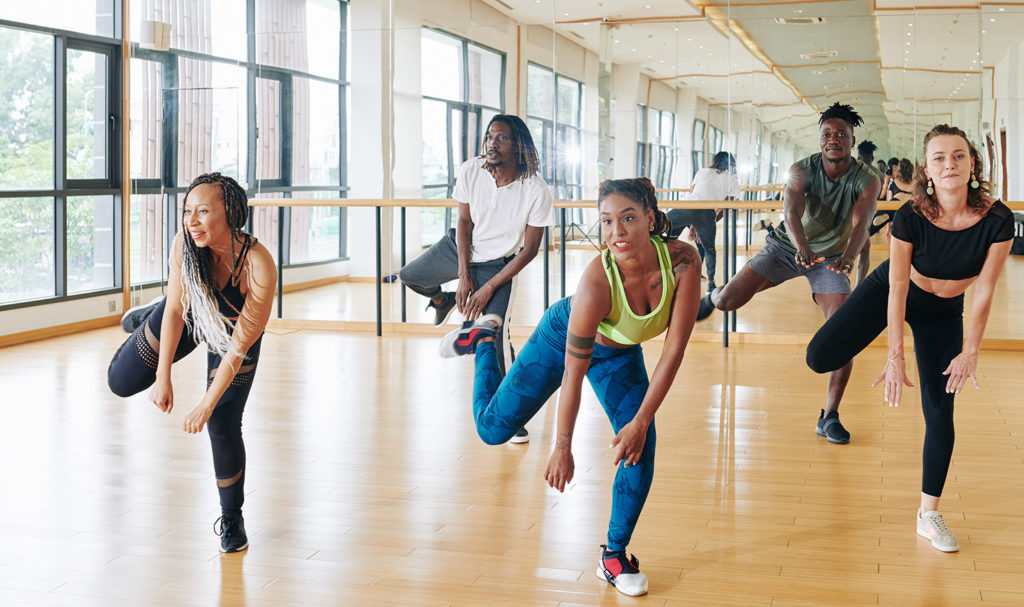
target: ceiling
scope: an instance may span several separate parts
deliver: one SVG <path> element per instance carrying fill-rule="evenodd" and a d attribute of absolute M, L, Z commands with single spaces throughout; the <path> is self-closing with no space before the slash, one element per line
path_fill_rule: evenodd
<path fill-rule="evenodd" d="M 848 0 L 842 1 L 718 0 L 701 4 L 670 0 L 483 0 L 523 24 L 544 24 L 597 53 L 602 20 L 613 25 L 612 61 L 617 64 L 639 64 L 644 74 L 673 86 L 696 89 L 698 95 L 712 103 L 747 107 L 769 130 L 786 132 L 806 151 L 816 150 L 818 113 L 835 101 L 852 104 L 866 121 L 857 132 L 858 140 L 871 139 L 879 145 L 879 155 L 913 155 L 921 134 L 937 122 L 957 122 L 957 112 L 979 115 L 983 79 L 992 82 L 992 68 L 1018 40 L 1024 21 L 1024 5 L 966 7 L 963 0 L 929 0 L 929 7 L 913 9 L 914 0 Z M 820 23 L 778 23 L 777 19 L 822 18 Z"/>

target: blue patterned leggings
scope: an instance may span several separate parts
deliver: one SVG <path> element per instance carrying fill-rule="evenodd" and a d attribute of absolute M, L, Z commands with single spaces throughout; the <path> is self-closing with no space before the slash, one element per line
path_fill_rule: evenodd
<path fill-rule="evenodd" d="M 473 409 L 478 434 L 485 443 L 495 445 L 507 442 L 519 428 L 534 416 L 561 384 L 564 368 L 566 337 L 571 299 L 565 298 L 550 307 L 503 379 L 498 364 L 494 342 L 479 343 L 476 348 Z M 634 418 L 646 394 L 649 383 L 640 346 L 613 348 L 595 344 L 587 376 L 616 433 Z M 656 438 L 653 421 L 648 430 L 643 453 L 636 465 L 627 467 L 620 463 L 615 479 L 607 540 L 608 550 L 626 550 L 652 484 Z"/>

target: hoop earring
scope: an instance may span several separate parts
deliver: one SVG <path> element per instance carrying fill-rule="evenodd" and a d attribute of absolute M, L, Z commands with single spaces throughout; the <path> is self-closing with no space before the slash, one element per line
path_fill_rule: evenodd
<path fill-rule="evenodd" d="M 934 189 L 932 180 L 929 178 L 926 190 L 927 195 L 934 195 Z"/>
<path fill-rule="evenodd" d="M 980 187 L 980 183 L 976 178 L 972 172 L 971 177 L 970 188 L 973 189 L 977 189 Z"/>

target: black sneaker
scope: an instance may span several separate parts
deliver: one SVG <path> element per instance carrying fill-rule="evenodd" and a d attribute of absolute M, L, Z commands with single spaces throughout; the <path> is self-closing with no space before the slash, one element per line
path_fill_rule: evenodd
<path fill-rule="evenodd" d="M 220 551 L 226 553 L 232 553 L 244 550 L 248 547 L 248 543 L 243 520 L 241 513 L 224 514 L 214 522 L 214 530 L 217 535 L 221 537 L 221 542 Z"/>
<path fill-rule="evenodd" d="M 128 333 L 132 333 L 145 322 L 148 317 L 165 298 L 165 296 L 161 295 L 146 304 L 135 306 L 126 311 L 122 317 L 121 321 L 121 325 L 124 331 Z"/>
<path fill-rule="evenodd" d="M 709 296 L 713 290 L 717 288 L 717 287 L 714 281 L 708 281 L 706 291 Z"/>
<path fill-rule="evenodd" d="M 508 442 L 515 444 L 521 444 L 529 442 L 529 434 L 525 427 L 521 427 L 513 436 Z"/>
<path fill-rule="evenodd" d="M 436 303 L 432 300 L 429 301 L 426 309 L 435 308 L 435 315 L 433 323 L 437 327 L 445 325 L 450 317 L 456 306 L 455 294 L 451 292 L 442 292 L 442 299 L 440 303 Z"/>
<path fill-rule="evenodd" d="M 599 579 L 605 580 L 615 586 L 618 591 L 629 596 L 641 596 L 648 592 L 648 579 L 638 568 L 639 564 L 634 554 L 627 559 L 624 552 L 614 552 L 608 551 L 606 546 L 602 544 L 602 552 L 596 574 Z"/>
<path fill-rule="evenodd" d="M 839 419 L 838 412 L 834 410 L 826 416 L 823 408 L 816 426 L 816 434 L 820 436 L 824 436 L 831 442 L 837 444 L 847 444 L 850 440 L 850 433 L 844 428 Z"/>
<path fill-rule="evenodd" d="M 696 318 L 697 322 L 703 320 L 710 316 L 713 311 L 714 311 L 715 307 L 711 299 L 711 295 L 710 293 L 703 297 L 700 301 Z"/>

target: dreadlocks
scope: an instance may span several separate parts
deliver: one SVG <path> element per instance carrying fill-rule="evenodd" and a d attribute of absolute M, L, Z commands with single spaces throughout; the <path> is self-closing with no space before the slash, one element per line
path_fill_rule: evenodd
<path fill-rule="evenodd" d="M 878 148 L 876 144 L 869 140 L 864 140 L 857 145 L 858 155 L 863 158 L 873 158 L 873 154 Z"/>
<path fill-rule="evenodd" d="M 515 115 L 497 114 L 489 122 L 484 132 L 489 132 L 491 125 L 496 122 L 500 122 L 508 126 L 512 134 L 516 157 L 516 167 L 523 179 L 536 175 L 540 170 L 539 156 L 529 129 L 522 119 Z M 481 148 L 481 157 L 486 156 L 486 136 Z"/>
<path fill-rule="evenodd" d="M 224 356 L 232 349 L 229 320 L 221 313 L 216 299 L 217 287 L 213 277 L 212 253 L 208 247 L 200 248 L 195 243 L 187 229 L 183 229 L 183 243 L 181 276 L 183 317 L 196 343 L 205 341 L 210 350 Z M 248 218 L 249 208 L 245 191 L 233 178 L 216 173 L 207 173 L 199 176 L 193 180 L 185 194 L 185 202 L 195 187 L 205 184 L 220 185 L 228 225 L 231 231 L 231 262 L 232 274 L 229 279 L 232 285 L 237 285 L 241 274 L 241 265 L 236 263 L 236 243 L 243 245 L 252 245 L 256 243 L 256 238 L 242 230 Z"/>
<path fill-rule="evenodd" d="M 627 179 L 606 180 L 600 184 L 598 200 L 598 206 L 608 196 L 612 194 L 620 194 L 641 205 L 644 211 L 653 210 L 655 221 L 649 234 L 659 236 L 664 240 L 677 238 L 670 235 L 672 225 L 665 212 L 659 209 L 654 186 L 647 176 Z"/>
<path fill-rule="evenodd" d="M 850 126 L 851 130 L 863 124 L 863 118 L 849 105 L 841 104 L 836 102 L 822 113 L 819 120 L 819 124 L 823 124 L 826 120 L 833 119 L 840 119 L 846 122 Z"/>

